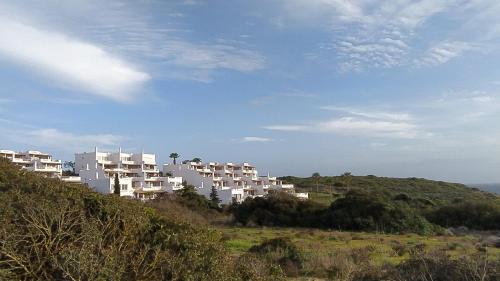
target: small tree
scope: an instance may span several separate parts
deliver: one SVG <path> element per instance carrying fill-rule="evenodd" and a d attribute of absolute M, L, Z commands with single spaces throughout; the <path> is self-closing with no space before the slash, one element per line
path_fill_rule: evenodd
<path fill-rule="evenodd" d="M 316 172 L 312 174 L 312 178 L 315 180 L 316 186 L 316 191 L 319 192 L 319 181 L 321 177 L 319 173 L 317 172 Z"/>
<path fill-rule="evenodd" d="M 217 190 L 215 186 L 212 186 L 210 196 L 210 201 L 212 208 L 218 208 L 221 201 L 218 196 L 218 194 Z"/>
<path fill-rule="evenodd" d="M 121 188 L 120 187 L 119 175 L 117 174 L 115 174 L 114 181 L 114 194 L 119 195 L 120 195 Z"/>
<path fill-rule="evenodd" d="M 193 162 L 200 163 L 202 162 L 201 158 L 195 157 L 197 158 L 193 158 L 191 161 Z"/>
<path fill-rule="evenodd" d="M 341 176 L 341 177 L 343 180 L 344 185 L 345 187 L 349 187 L 351 184 L 352 177 L 352 173 L 350 172 L 344 172 Z"/>
<path fill-rule="evenodd" d="M 180 156 L 179 154 L 174 152 L 175 153 L 171 153 L 169 157 L 170 158 L 174 159 L 173 160 L 173 164 L 175 165 L 176 163 L 176 159 L 180 157 Z"/>
<path fill-rule="evenodd" d="M 68 170 L 63 171 L 64 176 L 65 175 L 72 176 L 76 175 L 75 166 L 75 162 L 73 161 L 65 161 L 63 165 L 63 167 L 67 169 Z"/>

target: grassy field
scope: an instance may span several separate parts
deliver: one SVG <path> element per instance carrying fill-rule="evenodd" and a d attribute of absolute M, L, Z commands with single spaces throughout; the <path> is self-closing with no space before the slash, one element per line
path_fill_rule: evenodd
<path fill-rule="evenodd" d="M 258 228 L 236 227 L 224 227 L 219 229 L 224 233 L 225 242 L 234 255 L 240 255 L 244 253 L 251 247 L 260 243 L 266 239 L 270 239 L 278 237 L 287 237 L 297 244 L 305 256 L 315 256 L 328 255 L 333 252 L 341 250 L 362 249 L 368 249 L 372 260 L 379 264 L 396 264 L 407 258 L 410 250 L 416 247 L 423 247 L 427 250 L 439 249 L 454 257 L 486 250 L 480 246 L 480 238 L 475 236 L 438 236 L 426 237 L 413 234 L 403 235 L 396 235 L 350 232 L 329 231 L 313 229 L 287 228 Z M 491 259 L 500 259 L 500 249 L 488 247 L 487 251 Z"/>
<path fill-rule="evenodd" d="M 339 195 L 335 193 L 323 192 L 308 191 L 309 195 L 309 199 L 316 202 L 326 206 L 329 206 L 331 203 L 337 199 Z"/>

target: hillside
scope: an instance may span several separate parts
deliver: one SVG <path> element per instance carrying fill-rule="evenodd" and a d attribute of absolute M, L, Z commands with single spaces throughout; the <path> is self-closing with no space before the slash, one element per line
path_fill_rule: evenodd
<path fill-rule="evenodd" d="M 370 175 L 368 176 L 359 176 L 345 175 L 343 176 L 327 176 L 315 178 L 311 177 L 304 178 L 289 176 L 279 178 L 286 182 L 294 184 L 297 188 L 309 191 L 318 191 L 324 193 L 344 193 L 350 189 L 356 188 L 368 190 L 373 189 L 382 189 L 390 193 L 394 196 L 404 193 L 413 198 L 430 200 L 437 205 L 441 205 L 463 200 L 464 201 L 476 200 L 500 203 L 499 197 L 491 193 L 485 192 L 475 188 L 471 188 L 462 184 L 428 180 L 419 178 L 398 178 L 378 177 Z"/>
<path fill-rule="evenodd" d="M 500 194 L 500 184 L 498 183 L 492 183 L 490 184 L 470 184 L 469 186 L 476 188 L 478 188 L 482 190 L 498 194 L 499 196 Z"/>
<path fill-rule="evenodd" d="M 269 272 L 263 263 L 246 256 L 243 264 L 229 254 L 221 240 L 221 233 L 207 226 L 191 224 L 189 214 L 182 206 L 167 207 L 168 213 L 150 208 L 138 201 L 121 198 L 117 196 L 99 194 L 79 184 L 66 184 L 57 179 L 50 179 L 19 169 L 4 158 L 0 158 L 0 238 L 0 280 L 272 280 L 280 280 L 280 271 Z"/>

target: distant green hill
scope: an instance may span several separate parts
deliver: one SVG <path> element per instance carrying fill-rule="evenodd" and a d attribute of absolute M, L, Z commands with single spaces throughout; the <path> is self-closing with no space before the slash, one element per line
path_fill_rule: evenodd
<path fill-rule="evenodd" d="M 458 201 L 467 200 L 495 202 L 500 204 L 500 199 L 497 195 L 466 186 L 462 184 L 430 180 L 419 178 L 395 178 L 370 176 L 336 176 L 308 177 L 304 178 L 289 176 L 279 178 L 285 182 L 294 184 L 300 190 L 313 191 L 318 191 L 322 193 L 328 193 L 332 192 L 341 194 L 350 189 L 356 188 L 365 189 L 382 189 L 387 191 L 394 195 L 405 194 L 415 199 L 427 199 L 438 205 L 452 203 Z"/>

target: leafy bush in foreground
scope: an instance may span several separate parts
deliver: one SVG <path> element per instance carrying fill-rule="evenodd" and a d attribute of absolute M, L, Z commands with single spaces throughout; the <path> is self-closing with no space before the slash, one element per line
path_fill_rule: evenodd
<path fill-rule="evenodd" d="M 0 249 L 0 280 L 243 280 L 246 266 L 253 266 L 249 264 L 235 266 L 234 261 L 227 253 L 220 240 L 220 234 L 213 230 L 197 227 L 166 216 L 160 216 L 153 209 L 144 207 L 143 203 L 125 199 L 112 195 L 106 196 L 93 192 L 84 186 L 67 184 L 55 179 L 47 179 L 25 171 L 20 170 L 6 159 L 0 158 Z M 252 276 L 256 280 L 270 280 L 276 277 L 256 274 Z"/>

